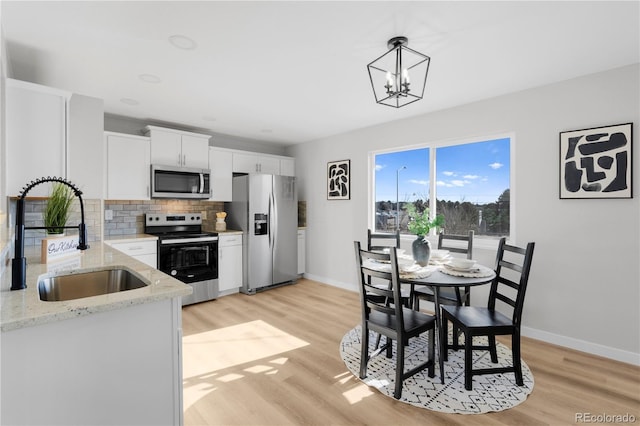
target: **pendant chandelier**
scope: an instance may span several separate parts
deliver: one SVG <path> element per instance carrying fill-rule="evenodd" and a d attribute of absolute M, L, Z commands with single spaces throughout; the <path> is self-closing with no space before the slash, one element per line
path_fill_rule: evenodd
<path fill-rule="evenodd" d="M 387 45 L 390 50 L 372 62 L 367 66 L 376 102 L 382 104 L 398 108 L 422 99 L 424 93 L 430 61 L 430 57 L 407 47 L 408 41 L 407 37 L 399 36 L 389 40 Z"/>

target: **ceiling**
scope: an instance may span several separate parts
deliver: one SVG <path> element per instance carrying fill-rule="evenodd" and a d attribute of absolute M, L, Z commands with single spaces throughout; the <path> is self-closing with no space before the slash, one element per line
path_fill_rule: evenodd
<path fill-rule="evenodd" d="M 357 129 L 414 116 L 504 94 L 640 62 L 640 3 L 636 1 L 501 2 L 421 1 L 326 1 L 258 2 L 230 1 L 57 2 L 1 1 L 0 10 L 11 77 L 104 99 L 105 113 L 161 122 L 242 138 L 287 145 L 306 142 Z M 366 66 L 386 51 L 387 40 L 398 35 L 409 37 L 409 47 L 432 57 L 424 99 L 399 109 L 376 104 Z M 178 48 L 170 42 L 171 36 L 177 36 Z M 196 43 L 186 46 L 184 36 Z"/>

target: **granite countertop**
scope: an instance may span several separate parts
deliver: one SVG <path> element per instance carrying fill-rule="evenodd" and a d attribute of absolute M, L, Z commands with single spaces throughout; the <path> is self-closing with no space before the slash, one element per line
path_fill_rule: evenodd
<path fill-rule="evenodd" d="M 133 240 L 138 241 L 157 241 L 158 237 L 153 235 L 145 234 L 133 234 L 131 235 L 123 235 L 109 236 L 105 236 L 104 240 L 107 244 L 111 243 L 115 243 L 130 242 Z"/>
<path fill-rule="evenodd" d="M 228 235 L 241 235 L 244 233 L 241 231 L 228 229 L 224 231 L 213 231 L 216 232 L 219 234 Z"/>
<path fill-rule="evenodd" d="M 143 304 L 191 294 L 191 287 L 101 242 L 93 242 L 90 249 L 48 265 L 40 263 L 40 247 L 31 247 L 25 250 L 27 259 L 27 289 L 11 291 L 11 266 L 7 267 L 0 277 L 0 328 L 3 332 L 117 309 L 125 308 L 129 306 Z M 44 302 L 39 299 L 38 284 L 38 277 L 43 274 L 88 272 L 93 270 L 108 269 L 115 266 L 129 269 L 151 284 L 143 288 L 67 301 L 53 302 Z"/>

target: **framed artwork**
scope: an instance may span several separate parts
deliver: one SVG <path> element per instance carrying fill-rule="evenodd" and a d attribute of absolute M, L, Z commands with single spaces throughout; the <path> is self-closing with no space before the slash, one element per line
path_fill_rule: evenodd
<path fill-rule="evenodd" d="M 327 200 L 350 200 L 350 160 L 342 160 L 340 161 L 328 162 L 327 167 Z"/>
<path fill-rule="evenodd" d="M 632 123 L 627 123 L 602 127 L 560 132 L 560 199 L 615 198 L 632 198 Z"/>

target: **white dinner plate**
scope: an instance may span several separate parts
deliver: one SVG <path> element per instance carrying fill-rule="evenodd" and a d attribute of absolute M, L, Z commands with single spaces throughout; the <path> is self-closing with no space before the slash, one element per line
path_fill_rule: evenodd
<path fill-rule="evenodd" d="M 479 268 L 475 265 L 469 268 L 467 268 L 455 267 L 449 264 L 444 264 L 444 266 L 454 271 L 463 272 L 472 272 L 479 271 Z"/>

